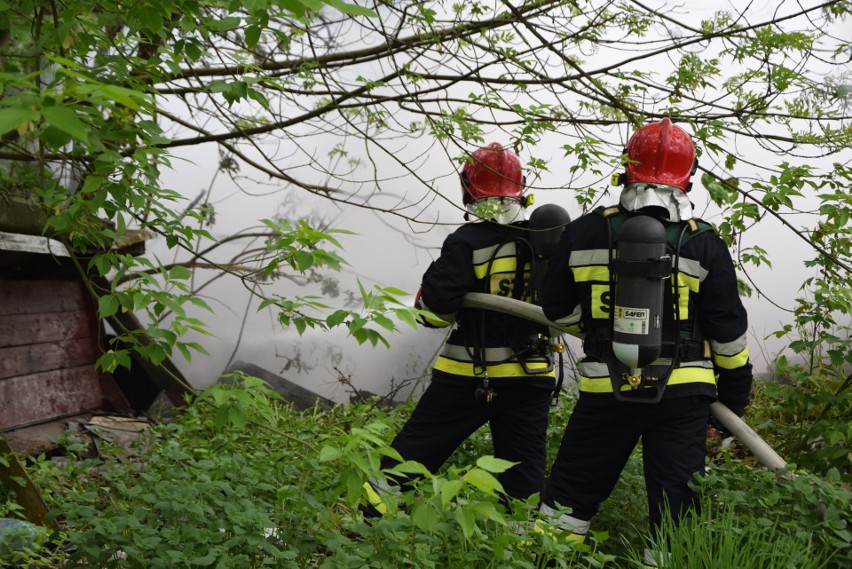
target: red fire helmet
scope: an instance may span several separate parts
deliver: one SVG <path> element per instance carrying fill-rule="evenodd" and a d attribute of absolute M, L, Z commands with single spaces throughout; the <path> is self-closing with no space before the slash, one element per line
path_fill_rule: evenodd
<path fill-rule="evenodd" d="M 673 124 L 667 117 L 661 121 L 647 124 L 637 129 L 628 142 L 626 149 L 627 161 L 625 183 L 640 182 L 663 184 L 676 187 L 688 193 L 690 187 L 690 177 L 695 173 L 697 165 L 695 146 L 689 134 L 681 128 Z"/>
<path fill-rule="evenodd" d="M 495 142 L 473 152 L 468 160 L 464 165 L 460 175 L 464 204 L 481 199 L 491 197 L 503 197 L 521 201 L 524 181 L 519 157 L 512 151 Z"/>

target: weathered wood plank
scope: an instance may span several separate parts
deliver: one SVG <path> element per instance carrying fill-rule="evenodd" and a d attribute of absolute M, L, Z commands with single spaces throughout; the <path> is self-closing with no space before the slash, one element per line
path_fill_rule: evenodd
<path fill-rule="evenodd" d="M 0 485 L 13 495 L 16 502 L 22 507 L 25 517 L 33 524 L 46 527 L 57 528 L 56 522 L 47 519 L 48 509 L 44 499 L 2 434 L 0 432 L 0 454 L 8 457 L 8 466 L 4 466 L 4 462 L 0 462 Z M 23 485 L 18 482 L 23 480 Z"/>
<path fill-rule="evenodd" d="M 30 235 L 0 231 L 0 250 L 15 252 L 31 253 L 55 256 L 70 257 L 69 253 L 65 245 L 58 241 L 48 238 L 44 236 Z"/>
<path fill-rule="evenodd" d="M 79 338 L 70 340 L 10 347 L 0 347 L 0 380 L 17 376 L 31 375 L 40 372 L 81 366 L 87 364 L 93 364 L 98 359 L 100 350 L 96 345 L 93 338 Z"/>
<path fill-rule="evenodd" d="M 59 280 L 0 280 L 0 314 L 25 314 L 55 312 L 89 310 L 86 301 L 86 292 L 81 282 L 74 280 L 63 281 Z"/>
<path fill-rule="evenodd" d="M 29 424 L 73 413 L 101 408 L 103 396 L 100 384 L 100 378 L 93 365 L 85 365 L 80 367 L 42 372 L 0 380 L 0 429 L 6 429 L 16 426 Z"/>
<path fill-rule="evenodd" d="M 73 312 L 54 312 L 39 314 L 0 315 L 0 347 L 17 346 L 88 337 L 92 336 L 95 325 L 94 315 L 84 312 L 77 311 Z"/>

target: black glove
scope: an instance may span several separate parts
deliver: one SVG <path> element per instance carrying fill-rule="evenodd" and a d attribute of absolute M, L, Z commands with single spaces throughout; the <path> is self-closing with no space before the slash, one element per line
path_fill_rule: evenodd
<path fill-rule="evenodd" d="M 728 377 L 720 373 L 717 387 L 718 397 L 718 401 L 724 405 L 739 417 L 744 416 L 745 408 L 750 402 L 752 397 L 752 385 L 753 381 L 751 373 L 743 377 Z"/>

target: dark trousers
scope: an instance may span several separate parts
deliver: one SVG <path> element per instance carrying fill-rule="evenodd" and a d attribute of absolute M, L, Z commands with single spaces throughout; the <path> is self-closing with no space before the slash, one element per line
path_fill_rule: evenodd
<path fill-rule="evenodd" d="M 485 424 L 489 422 L 493 443 L 493 455 L 498 458 L 519 463 L 498 476 L 507 495 L 521 500 L 543 490 L 546 458 L 546 434 L 551 390 L 524 385 L 522 377 L 516 383 L 493 386 L 496 396 L 492 403 L 478 403 L 473 394 L 479 382 L 471 379 L 461 378 L 457 381 L 432 382 L 421 397 L 411 416 L 391 444 L 405 459 L 420 462 L 434 473 L 439 469 L 464 440 Z M 393 464 L 386 460 L 382 467 L 388 467 Z"/>
<path fill-rule="evenodd" d="M 611 493 L 631 453 L 641 438 L 642 442 L 644 476 L 648 499 L 649 522 L 652 536 L 660 525 L 663 509 L 667 505 L 675 520 L 688 509 L 696 507 L 694 493 L 688 486 L 696 473 L 704 473 L 706 448 L 706 429 L 711 399 L 704 396 L 689 396 L 666 399 L 657 404 L 626 403 L 616 401 L 612 396 L 581 395 L 568 423 L 544 493 L 544 503 L 552 507 L 558 504 L 572 509 L 572 516 L 588 521 L 597 513 L 599 506 Z"/>

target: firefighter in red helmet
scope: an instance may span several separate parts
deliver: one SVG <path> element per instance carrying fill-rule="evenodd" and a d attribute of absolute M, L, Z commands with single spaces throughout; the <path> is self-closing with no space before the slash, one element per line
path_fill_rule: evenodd
<path fill-rule="evenodd" d="M 627 143 L 625 172 L 617 176 L 617 184 L 623 186 L 618 205 L 593 211 L 568 224 L 550 264 L 542 288 L 542 308 L 547 318 L 582 332 L 584 356 L 578 363 L 579 397 L 568 423 L 542 498 L 541 517 L 581 541 L 601 503 L 609 496 L 634 448 L 641 439 L 652 545 L 666 506 L 675 520 L 697 505 L 689 482 L 705 468 L 706 433 L 710 403 L 717 399 L 741 417 L 750 397 L 752 373 L 746 340 L 747 316 L 739 295 L 733 262 L 727 247 L 708 224 L 694 218 L 688 194 L 697 165 L 695 145 L 687 132 L 667 119 L 640 126 Z M 658 329 L 651 360 L 638 363 L 623 353 L 637 353 L 657 325 Z M 643 304 L 641 287 L 660 291 L 660 318 L 653 318 L 652 302 Z M 659 246 L 659 253 L 629 256 L 630 250 L 648 246 Z M 654 566 L 656 553 L 646 548 L 646 564 Z"/>
<path fill-rule="evenodd" d="M 542 491 L 545 475 L 545 439 L 549 407 L 555 384 L 555 371 L 547 329 L 516 317 L 496 312 L 462 307 L 462 297 L 469 292 L 489 293 L 529 301 L 533 298 L 530 283 L 535 255 L 528 237 L 522 166 L 517 154 L 495 142 L 472 152 L 459 174 L 466 221 L 444 240 L 439 257 L 425 271 L 415 305 L 431 315 L 421 323 L 429 327 L 452 327 L 445 345 L 432 370 L 431 381 L 411 415 L 390 445 L 406 460 L 418 461 L 435 473 L 464 440 L 485 424 L 490 426 L 495 457 L 518 463 L 498 476 L 507 496 L 522 499 Z M 375 479 L 364 488 L 380 513 L 383 505 L 374 490 L 388 489 Z M 394 465 L 394 460 L 384 460 L 383 469 Z"/>

